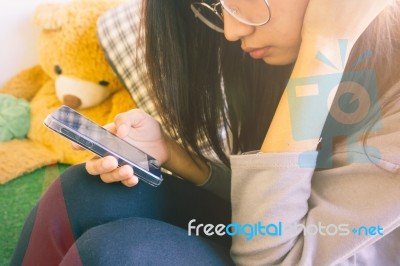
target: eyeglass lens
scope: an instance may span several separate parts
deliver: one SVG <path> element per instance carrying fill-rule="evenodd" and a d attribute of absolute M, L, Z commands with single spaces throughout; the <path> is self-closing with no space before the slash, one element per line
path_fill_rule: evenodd
<path fill-rule="evenodd" d="M 254 26 L 259 26 L 264 24 L 268 22 L 271 16 L 270 11 L 269 5 L 267 0 L 222 0 L 212 5 L 210 5 L 204 2 L 200 2 L 192 3 L 191 7 L 196 17 L 197 17 L 208 26 L 213 29 L 219 32 L 223 32 L 224 24 L 223 26 L 222 11 L 222 7 L 233 17 L 239 21 L 246 24 Z"/>
<path fill-rule="evenodd" d="M 240 21 L 247 24 L 254 25 L 261 25 L 269 21 L 270 16 L 270 12 L 268 4 L 265 0 L 221 0 L 221 3 L 228 13 Z"/>

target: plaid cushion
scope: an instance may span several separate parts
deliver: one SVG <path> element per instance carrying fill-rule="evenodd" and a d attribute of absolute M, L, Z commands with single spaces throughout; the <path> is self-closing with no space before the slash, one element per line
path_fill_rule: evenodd
<path fill-rule="evenodd" d="M 111 66 L 129 91 L 137 106 L 159 120 L 159 116 L 152 101 L 151 100 L 147 88 L 149 88 L 149 79 L 147 74 L 146 65 L 144 61 L 144 48 L 139 41 L 139 31 L 141 4 L 141 0 L 132 0 L 121 5 L 107 12 L 100 17 L 97 24 L 97 34 L 106 56 Z"/>

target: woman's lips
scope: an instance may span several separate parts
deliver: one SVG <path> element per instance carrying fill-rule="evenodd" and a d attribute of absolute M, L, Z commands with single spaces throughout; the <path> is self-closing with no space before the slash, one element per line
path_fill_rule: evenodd
<path fill-rule="evenodd" d="M 269 55 L 271 47 L 269 46 L 265 47 L 259 48 L 245 48 L 243 49 L 247 54 L 248 52 L 250 56 L 255 59 L 261 59 Z"/>

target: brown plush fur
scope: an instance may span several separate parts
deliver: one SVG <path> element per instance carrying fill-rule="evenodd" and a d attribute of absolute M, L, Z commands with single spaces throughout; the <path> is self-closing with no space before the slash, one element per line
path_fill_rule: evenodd
<path fill-rule="evenodd" d="M 1 93 L 7 93 L 30 101 L 31 111 L 31 127 L 26 140 L 16 140 L 0 143 L 0 185 L 14 178 L 43 166 L 58 162 L 72 164 L 82 162 L 93 156 L 92 153 L 72 150 L 71 143 L 48 129 L 43 125 L 43 121 L 48 114 L 63 104 L 57 97 L 55 91 L 55 79 L 59 76 L 54 70 L 55 65 L 62 67 L 62 75 L 96 83 L 105 80 L 109 82 L 107 88 L 111 91 L 111 96 L 96 106 L 78 110 L 86 116 L 102 125 L 111 122 L 118 113 L 132 109 L 135 105 L 129 94 L 119 81 L 107 63 L 96 36 L 96 22 L 98 17 L 107 10 L 119 4 L 118 0 L 79 0 L 64 4 L 41 5 L 35 15 L 35 21 L 42 29 L 39 39 L 39 45 L 40 66 L 36 66 L 22 72 L 11 79 L 0 89 Z"/>

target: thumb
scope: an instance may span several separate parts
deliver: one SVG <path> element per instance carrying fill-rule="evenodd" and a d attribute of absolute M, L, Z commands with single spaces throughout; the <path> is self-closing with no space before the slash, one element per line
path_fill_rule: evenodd
<path fill-rule="evenodd" d="M 117 128 L 116 130 L 116 125 L 114 123 L 110 123 L 103 126 L 103 128 L 104 128 L 108 131 L 114 134 L 116 134 Z"/>
<path fill-rule="evenodd" d="M 142 123 L 145 118 L 145 114 L 142 110 L 138 109 L 133 109 L 129 111 L 124 113 L 122 113 L 117 115 L 114 120 L 116 128 L 116 135 L 120 137 L 120 138 L 124 138 L 127 137 L 130 132 L 131 128 L 140 128 L 142 125 Z"/>

